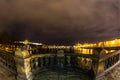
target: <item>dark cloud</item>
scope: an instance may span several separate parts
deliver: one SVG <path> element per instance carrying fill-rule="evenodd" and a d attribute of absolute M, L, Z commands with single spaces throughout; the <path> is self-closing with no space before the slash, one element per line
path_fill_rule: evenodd
<path fill-rule="evenodd" d="M 120 29 L 120 0 L 83 0 L 34 0 L 1 0 L 0 3 L 0 33 L 7 31 L 10 34 L 14 36 L 19 36 L 19 38 L 23 39 L 27 39 L 27 38 L 34 41 L 46 43 L 53 43 L 62 44 L 60 43 L 72 44 L 76 42 L 93 42 L 105 40 L 114 38 L 119 37 L 120 33 L 119 31 Z"/>

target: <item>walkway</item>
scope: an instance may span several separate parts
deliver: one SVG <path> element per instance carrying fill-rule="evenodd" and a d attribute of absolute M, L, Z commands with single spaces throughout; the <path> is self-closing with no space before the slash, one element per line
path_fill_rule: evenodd
<path fill-rule="evenodd" d="M 97 80 L 120 80 L 120 64 L 117 66 L 111 71 L 104 76 L 100 79 Z"/>
<path fill-rule="evenodd" d="M 14 74 L 13 74 L 2 66 L 0 64 L 0 80 L 16 80 Z"/>

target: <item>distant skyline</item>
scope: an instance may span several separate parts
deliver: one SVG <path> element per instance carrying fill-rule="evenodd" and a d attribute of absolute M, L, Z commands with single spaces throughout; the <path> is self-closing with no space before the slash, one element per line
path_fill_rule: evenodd
<path fill-rule="evenodd" d="M 0 0 L 0 35 L 2 35 L 6 33 L 12 37 L 19 38 L 17 39 L 23 40 L 27 39 L 31 41 L 44 43 L 47 44 L 74 44 L 78 42 L 94 42 L 103 41 L 111 39 L 120 37 L 120 0 L 49 0 Z"/>

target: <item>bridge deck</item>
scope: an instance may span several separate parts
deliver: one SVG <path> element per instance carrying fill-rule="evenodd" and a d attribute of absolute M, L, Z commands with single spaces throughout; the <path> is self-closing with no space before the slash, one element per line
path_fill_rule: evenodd
<path fill-rule="evenodd" d="M 16 76 L 4 67 L 5 66 L 0 65 L 0 80 L 16 80 L 15 77 Z"/>
<path fill-rule="evenodd" d="M 120 80 L 120 63 L 119 65 L 114 68 L 114 69 L 110 71 L 106 74 L 97 80 Z"/>

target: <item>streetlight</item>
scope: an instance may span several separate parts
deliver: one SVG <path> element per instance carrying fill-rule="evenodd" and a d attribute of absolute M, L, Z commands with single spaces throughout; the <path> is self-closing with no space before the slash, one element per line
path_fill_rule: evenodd
<path fill-rule="evenodd" d="M 27 40 L 25 40 L 24 43 L 26 45 L 30 42 Z"/>

